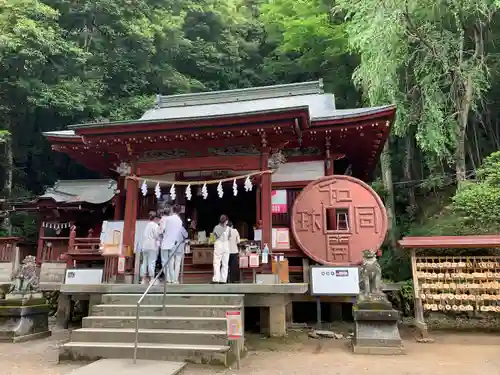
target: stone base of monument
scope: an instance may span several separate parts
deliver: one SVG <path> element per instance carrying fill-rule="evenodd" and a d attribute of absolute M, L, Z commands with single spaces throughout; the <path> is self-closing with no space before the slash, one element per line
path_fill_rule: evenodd
<path fill-rule="evenodd" d="M 33 293 L 28 295 L 16 294 L 7 294 L 4 299 L 0 300 L 0 342 L 21 342 L 51 336 L 48 325 L 48 317 L 50 309 L 42 293 Z"/>
<path fill-rule="evenodd" d="M 353 352 L 357 354 L 386 355 L 398 355 L 405 354 L 405 350 L 400 335 L 398 326 L 399 312 L 393 309 L 391 305 L 388 301 L 379 300 L 377 301 L 367 301 L 356 304 L 353 309 L 353 313 L 355 324 L 355 330 L 352 342 Z"/>

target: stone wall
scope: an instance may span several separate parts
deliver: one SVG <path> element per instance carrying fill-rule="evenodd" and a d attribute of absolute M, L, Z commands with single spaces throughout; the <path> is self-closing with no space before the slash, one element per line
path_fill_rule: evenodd
<path fill-rule="evenodd" d="M 43 290 L 45 284 L 56 284 L 60 285 L 60 284 L 64 283 L 65 274 L 66 268 L 66 263 L 47 262 L 43 262 L 41 266 L 40 273 L 40 283 Z"/>

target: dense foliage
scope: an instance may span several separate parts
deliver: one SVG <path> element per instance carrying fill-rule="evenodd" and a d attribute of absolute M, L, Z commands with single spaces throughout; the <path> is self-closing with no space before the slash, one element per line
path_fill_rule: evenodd
<path fill-rule="evenodd" d="M 486 156 L 500 149 L 499 12 L 497 3 L 486 0 L 408 0 L 401 2 L 385 0 L 198 0 L 0 0 L 0 111 L 1 185 L 5 199 L 17 199 L 35 195 L 59 178 L 83 178 L 93 174 L 60 155 L 52 152 L 40 133 L 45 131 L 62 129 L 71 123 L 101 119 L 123 119 L 136 117 L 152 103 L 155 93 L 169 94 L 292 82 L 323 78 L 327 89 L 336 94 L 338 108 L 397 103 L 398 114 L 391 138 L 384 150 L 375 186 L 385 200 L 392 223 L 384 265 L 388 276 L 395 279 L 408 277 L 402 270 L 406 258 L 395 249 L 395 241 L 403 234 L 442 234 L 496 232 L 500 225 L 499 154 L 495 153 L 479 168 Z M 31 220 L 17 217 L 12 220 L 16 228 L 26 228 Z"/>
<path fill-rule="evenodd" d="M 474 231 L 478 233 L 485 232 L 498 233 L 500 230 L 500 151 L 492 154 L 486 158 L 483 164 L 477 171 L 477 183 L 468 183 L 461 186 L 453 198 L 453 208 L 458 217 L 462 219 L 463 223 L 471 228 L 470 232 Z"/>

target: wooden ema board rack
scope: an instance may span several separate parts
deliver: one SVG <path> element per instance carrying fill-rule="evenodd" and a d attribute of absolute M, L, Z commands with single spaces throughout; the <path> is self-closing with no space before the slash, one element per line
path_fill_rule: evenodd
<path fill-rule="evenodd" d="M 415 290 L 423 304 L 423 309 L 429 311 L 454 312 L 468 312 L 472 311 L 485 312 L 500 312 L 500 257 L 492 256 L 462 257 L 442 257 L 416 257 L 416 281 L 418 285 Z"/>

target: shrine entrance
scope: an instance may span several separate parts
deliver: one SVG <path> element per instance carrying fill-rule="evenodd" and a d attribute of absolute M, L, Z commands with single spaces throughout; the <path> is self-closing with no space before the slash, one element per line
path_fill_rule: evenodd
<path fill-rule="evenodd" d="M 349 176 L 339 175 L 334 175 L 318 179 L 307 185 L 297 198 L 293 206 L 291 223 L 292 231 L 297 243 L 304 253 L 317 262 L 323 265 L 342 266 L 359 264 L 362 260 L 362 251 L 367 249 L 378 250 L 384 241 L 387 230 L 387 215 L 381 199 L 372 188 L 362 181 Z"/>
<path fill-rule="evenodd" d="M 191 199 L 186 202 L 186 217 L 187 225 L 194 231 L 199 232 L 204 231 L 208 237 L 220 220 L 219 219 L 222 214 L 227 215 L 229 219 L 240 234 L 241 239 L 253 238 L 254 234 L 253 226 L 256 221 L 256 187 L 248 192 L 244 190 L 242 180 L 237 184 L 237 195 L 234 194 L 233 182 L 227 182 L 222 184 L 223 190 L 223 197 L 219 196 L 216 185 L 207 185 L 207 194 L 206 199 L 201 193 L 201 187 L 197 188 L 195 193 Z"/>

